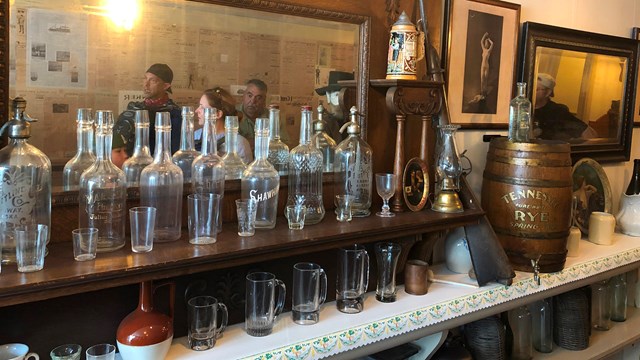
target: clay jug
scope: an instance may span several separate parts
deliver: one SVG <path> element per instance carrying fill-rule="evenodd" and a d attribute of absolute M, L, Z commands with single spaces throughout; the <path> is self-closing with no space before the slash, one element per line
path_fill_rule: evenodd
<path fill-rule="evenodd" d="M 173 337 L 173 328 L 175 284 L 170 282 L 163 284 L 154 287 L 151 281 L 141 282 L 139 302 L 138 308 L 124 318 L 117 329 L 117 343 L 119 351 L 123 360 L 152 359 L 164 359 L 170 347 Z M 170 285 L 169 315 L 154 310 L 154 293 L 157 288 L 166 285 Z"/>

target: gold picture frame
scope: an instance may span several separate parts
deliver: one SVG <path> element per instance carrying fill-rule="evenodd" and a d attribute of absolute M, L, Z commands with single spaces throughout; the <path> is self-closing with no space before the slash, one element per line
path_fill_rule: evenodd
<path fill-rule="evenodd" d="M 425 162 L 416 156 L 408 161 L 403 172 L 403 197 L 408 208 L 412 211 L 421 211 L 426 205 L 429 193 L 429 183 L 428 168 Z"/>

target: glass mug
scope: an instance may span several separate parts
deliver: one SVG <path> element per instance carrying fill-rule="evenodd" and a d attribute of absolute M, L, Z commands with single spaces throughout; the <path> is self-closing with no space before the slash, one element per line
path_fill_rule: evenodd
<path fill-rule="evenodd" d="M 303 262 L 294 264 L 292 296 L 292 314 L 294 322 L 298 324 L 305 325 L 316 324 L 319 320 L 320 307 L 326 299 L 327 289 L 327 276 L 323 269 L 317 264 L 308 262 Z"/>
<path fill-rule="evenodd" d="M 286 288 L 283 282 L 276 278 L 274 274 L 266 272 L 255 272 L 247 275 L 246 280 L 245 326 L 246 331 L 249 335 L 259 337 L 269 335 L 272 331 L 276 318 L 282 311 L 284 304 L 286 292 Z M 276 292 L 278 293 L 277 299 Z"/>
<path fill-rule="evenodd" d="M 369 277 L 369 257 L 365 248 L 360 245 L 354 245 L 347 248 L 342 248 L 338 250 L 338 259 L 336 289 L 336 305 L 339 311 L 346 313 L 358 313 L 362 311 L 364 306 L 364 295 L 367 289 Z"/>

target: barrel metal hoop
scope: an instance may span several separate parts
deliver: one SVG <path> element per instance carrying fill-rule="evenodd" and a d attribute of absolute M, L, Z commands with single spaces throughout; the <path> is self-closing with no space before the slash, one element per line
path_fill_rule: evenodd
<path fill-rule="evenodd" d="M 555 240 L 564 238 L 568 237 L 569 233 L 567 231 L 547 232 L 534 233 L 528 232 L 521 232 L 515 231 L 508 229 L 504 229 L 500 227 L 493 225 L 495 232 L 499 235 L 504 235 L 513 237 L 522 238 L 528 240 Z"/>
<path fill-rule="evenodd" d="M 483 178 L 485 179 L 494 181 L 500 183 L 505 183 L 511 185 L 515 185 L 535 187 L 555 188 L 560 187 L 565 187 L 572 186 L 572 183 L 565 180 L 548 180 L 528 179 L 512 177 L 508 177 L 508 181 L 502 176 L 490 173 L 485 170 L 483 173 Z"/>
<path fill-rule="evenodd" d="M 487 155 L 487 163 L 490 163 L 490 160 L 500 163 L 522 166 L 545 167 L 571 167 L 571 162 L 570 158 L 566 159 L 560 159 L 556 160 L 548 159 L 537 159 L 525 158 L 509 157 L 499 156 L 495 154 L 489 153 Z"/>

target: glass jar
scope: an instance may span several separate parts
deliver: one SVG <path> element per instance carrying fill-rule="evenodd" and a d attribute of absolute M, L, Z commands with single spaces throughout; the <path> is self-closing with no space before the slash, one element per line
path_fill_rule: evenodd
<path fill-rule="evenodd" d="M 273 229 L 276 224 L 278 198 L 280 183 L 280 176 L 272 164 L 267 160 L 269 141 L 269 119 L 265 118 L 257 118 L 255 124 L 255 158 L 253 162 L 249 164 L 247 168 L 244 172 L 241 181 L 241 194 L 242 198 L 250 198 L 257 202 L 255 229 Z"/>
<path fill-rule="evenodd" d="M 357 113 L 357 109 L 353 106 L 350 110 L 350 121 L 344 124 L 340 130 L 342 132 L 347 129 L 348 137 L 338 144 L 335 149 L 334 166 L 335 178 L 334 195 L 350 195 L 353 197 L 352 206 L 352 216 L 357 217 L 365 217 L 370 215 L 370 209 L 372 198 L 372 148 L 360 137 L 361 129 L 356 119 Z"/>
<path fill-rule="evenodd" d="M 63 187 L 65 191 L 77 189 L 82 173 L 88 168 L 95 163 L 96 158 L 94 150 L 94 134 L 92 112 L 90 108 L 79 108 L 77 111 L 77 117 L 76 121 L 77 125 L 77 151 L 73 158 L 66 163 L 63 170 Z"/>
<path fill-rule="evenodd" d="M 96 162 L 82 174 L 79 186 L 79 228 L 93 227 L 98 229 L 98 252 L 113 251 L 122 248 L 125 244 L 125 228 L 127 212 L 126 201 L 127 197 L 126 190 L 126 180 L 124 172 L 111 162 L 112 138 L 112 132 L 114 121 L 112 112 L 107 110 L 97 110 L 96 115 Z"/>
<path fill-rule="evenodd" d="M 552 320 L 553 316 L 552 305 L 550 297 L 535 302 L 529 305 L 530 312 L 532 316 L 533 348 L 539 352 L 546 353 L 550 353 L 553 348 L 553 324 Z"/>
<path fill-rule="evenodd" d="M 165 242 L 177 240 L 181 237 L 183 186 L 183 177 L 182 170 L 172 162 L 171 153 L 171 121 L 169 112 L 157 112 L 155 122 L 156 143 L 153 162 L 142 170 L 140 178 L 140 205 L 157 208 L 154 235 L 154 242 Z"/>
<path fill-rule="evenodd" d="M 239 122 L 237 116 L 226 116 L 225 121 L 225 154 L 222 158 L 225 170 L 225 179 L 227 180 L 240 179 L 244 170 L 246 170 L 247 166 L 238 153 L 238 136 Z"/>
<path fill-rule="evenodd" d="M 269 127 L 270 135 L 268 147 L 268 154 L 267 159 L 273 166 L 280 175 L 288 175 L 289 148 L 285 143 L 280 140 L 280 111 L 277 105 L 269 105 Z"/>
<path fill-rule="evenodd" d="M 133 156 L 124 162 L 123 167 L 128 187 L 132 187 L 139 186 L 140 174 L 144 168 L 153 162 L 153 158 L 150 154 L 149 143 L 149 125 L 148 110 L 136 110 L 135 115 L 135 144 Z"/>
<path fill-rule="evenodd" d="M 526 306 L 521 306 L 507 312 L 508 314 L 509 325 L 512 331 L 513 337 L 513 341 L 511 359 L 518 360 L 528 360 L 532 358 L 533 351 L 532 348 L 532 339 L 531 335 L 532 325 L 532 321 L 531 314 Z"/>
<path fill-rule="evenodd" d="M 608 280 L 604 280 L 591 285 L 592 294 L 591 305 L 592 314 L 591 315 L 592 327 L 596 330 L 600 330 L 605 331 L 610 329 L 610 319 L 611 315 L 610 310 L 611 310 L 610 303 L 610 288 Z"/>
<path fill-rule="evenodd" d="M 611 296 L 610 307 L 611 305 L 610 314 L 610 320 L 618 322 L 622 322 L 626 321 L 627 315 L 627 289 L 626 274 L 622 273 L 611 278 L 610 283 L 610 290 Z"/>
<path fill-rule="evenodd" d="M 192 164 L 195 158 L 201 154 L 195 150 L 194 135 L 194 109 L 190 106 L 182 106 L 182 117 L 181 134 L 180 149 L 173 154 L 172 161 L 182 170 L 183 174 L 184 182 L 187 183 L 191 181 L 191 176 Z"/>
<path fill-rule="evenodd" d="M 326 128 L 326 121 L 323 120 L 324 110 L 323 105 L 319 105 L 317 109 L 318 111 L 318 119 L 313 122 L 313 130 L 314 134 L 311 138 L 311 144 L 321 152 L 323 157 L 323 172 L 333 172 L 335 151 L 336 143 L 334 139 L 329 136 L 325 130 Z"/>
<path fill-rule="evenodd" d="M 523 82 L 517 82 L 517 96 L 510 101 L 509 114 L 509 129 L 508 140 L 514 142 L 529 142 L 532 136 L 531 115 L 531 103 L 526 95 L 526 90 L 527 84 Z"/>

